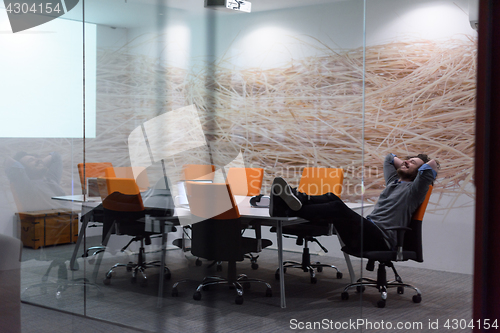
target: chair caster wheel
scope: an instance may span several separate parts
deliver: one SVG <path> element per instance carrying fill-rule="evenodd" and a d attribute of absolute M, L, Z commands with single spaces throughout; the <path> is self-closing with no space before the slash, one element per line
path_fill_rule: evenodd
<path fill-rule="evenodd" d="M 110 285 L 110 279 L 109 278 L 105 278 L 103 281 L 103 284 L 106 285 Z"/>
<path fill-rule="evenodd" d="M 196 259 L 195 264 L 197 266 L 201 266 L 202 265 L 202 261 L 200 259 Z"/>
<path fill-rule="evenodd" d="M 259 266 L 257 263 L 253 263 L 252 262 L 251 267 L 253 270 L 257 270 Z"/>
<path fill-rule="evenodd" d="M 341 299 L 343 300 L 347 300 L 349 299 L 349 295 L 348 292 L 342 292 L 341 295 Z"/>
<path fill-rule="evenodd" d="M 272 290 L 271 288 L 267 288 L 266 291 L 266 297 L 272 297 Z"/>
<path fill-rule="evenodd" d="M 366 289 L 365 286 L 356 286 L 356 291 L 359 293 L 363 293 L 365 290 Z"/>
<path fill-rule="evenodd" d="M 377 307 L 380 308 L 384 308 L 386 304 L 386 300 L 379 300 L 377 303 Z"/>
<path fill-rule="evenodd" d="M 193 294 L 193 299 L 198 301 L 201 300 L 201 292 L 198 291 Z"/>
<path fill-rule="evenodd" d="M 404 287 L 397 287 L 397 293 L 400 294 L 404 294 Z"/>
<path fill-rule="evenodd" d="M 343 277 L 343 273 L 341 272 L 337 272 L 336 276 L 338 280 L 339 279 L 342 279 Z"/>
<path fill-rule="evenodd" d="M 316 284 L 317 282 L 317 278 L 315 277 L 311 277 L 310 283 L 311 282 L 312 284 Z"/>
<path fill-rule="evenodd" d="M 173 288 L 171 293 L 172 297 L 178 297 L 179 293 L 178 295 L 178 290 L 177 288 Z"/>
<path fill-rule="evenodd" d="M 413 302 L 416 303 L 420 303 L 422 299 L 422 296 L 420 295 L 414 295 L 412 298 Z"/>
<path fill-rule="evenodd" d="M 316 270 L 318 270 L 316 271 L 320 273 L 323 272 L 323 267 L 322 266 L 318 266 Z M 318 261 L 317 264 L 320 264 Z"/>
<path fill-rule="evenodd" d="M 164 279 L 166 280 L 170 280 L 171 278 L 171 273 L 169 272 L 164 274 Z"/>
<path fill-rule="evenodd" d="M 243 304 L 243 296 L 238 295 L 237 297 L 236 295 L 235 303 L 239 305 Z"/>

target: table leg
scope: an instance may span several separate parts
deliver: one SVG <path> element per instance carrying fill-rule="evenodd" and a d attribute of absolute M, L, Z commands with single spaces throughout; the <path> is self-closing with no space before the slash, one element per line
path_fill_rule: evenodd
<path fill-rule="evenodd" d="M 348 269 L 350 278 L 351 279 L 351 283 L 355 283 L 356 282 L 356 278 L 355 274 L 350 257 L 347 253 L 344 252 L 344 255 Z M 336 232 L 341 248 L 345 245 L 340 237 L 337 232 Z"/>
<path fill-rule="evenodd" d="M 160 269 L 159 284 L 158 293 L 157 308 L 161 308 L 163 303 L 164 283 L 165 259 L 166 255 L 166 241 L 165 222 L 161 220 L 160 221 L 160 228 L 162 236 L 161 245 L 161 258 Z"/>
<path fill-rule="evenodd" d="M 70 260 L 70 270 L 75 271 L 77 271 L 79 268 L 76 262 L 76 258 L 82 241 L 85 236 L 85 232 L 88 224 L 90 220 L 90 217 L 88 217 L 88 214 L 85 214 L 83 219 L 82 220 L 82 225 L 80 229 L 79 233 L 72 256 Z"/>
<path fill-rule="evenodd" d="M 286 308 L 285 291 L 284 273 L 283 262 L 283 248 L 282 225 L 282 221 L 278 219 L 277 224 L 277 231 L 278 253 L 279 266 L 280 288 L 280 298 L 281 308 Z"/>

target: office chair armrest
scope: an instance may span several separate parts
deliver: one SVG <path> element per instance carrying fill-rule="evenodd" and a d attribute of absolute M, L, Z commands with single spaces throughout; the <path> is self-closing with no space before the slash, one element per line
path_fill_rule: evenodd
<path fill-rule="evenodd" d="M 408 231 L 412 230 L 412 229 L 408 227 L 398 226 L 391 226 L 393 227 L 388 227 L 384 229 L 387 230 L 395 230 L 397 233 L 397 246 L 403 246 L 404 240 L 404 235 L 406 231 Z"/>
<path fill-rule="evenodd" d="M 412 230 L 412 229 L 408 227 L 398 226 L 395 226 L 391 227 L 384 228 L 387 230 L 395 230 L 397 233 L 397 248 L 396 261 L 402 261 L 403 259 L 403 251 L 404 235 L 406 231 L 408 231 Z"/>

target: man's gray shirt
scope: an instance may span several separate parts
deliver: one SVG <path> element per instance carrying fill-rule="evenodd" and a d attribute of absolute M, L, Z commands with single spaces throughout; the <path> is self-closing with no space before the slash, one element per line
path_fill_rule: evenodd
<path fill-rule="evenodd" d="M 407 227 L 410 223 L 412 215 L 424 200 L 430 185 L 434 181 L 436 172 L 427 164 L 422 165 L 419 169 L 416 178 L 411 182 L 401 182 L 393 163 L 394 159 L 394 154 L 388 154 L 384 161 L 384 174 L 386 187 L 381 194 L 378 201 L 375 206 L 373 212 L 366 217 L 380 228 L 393 248 L 396 244 L 397 238 L 395 231 L 386 230 L 387 227 L 394 226 L 402 226 Z"/>

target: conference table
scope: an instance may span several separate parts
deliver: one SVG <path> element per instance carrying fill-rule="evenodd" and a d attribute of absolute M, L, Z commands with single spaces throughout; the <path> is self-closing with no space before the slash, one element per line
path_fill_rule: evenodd
<path fill-rule="evenodd" d="M 285 277 L 283 263 L 283 239 L 282 228 L 283 226 L 303 223 L 308 221 L 299 217 L 270 217 L 268 208 L 262 208 L 252 207 L 249 202 L 251 197 L 239 196 L 235 196 L 235 200 L 241 217 L 246 220 L 253 221 L 258 220 L 262 226 L 272 226 L 276 227 L 276 231 L 278 254 L 279 280 L 280 288 L 280 304 L 281 308 L 286 308 L 285 285 Z M 355 275 L 349 255 L 344 253 L 344 255 L 348 268 L 351 282 L 355 282 Z M 350 203 L 345 203 L 348 207 L 354 210 L 358 210 L 364 208 L 372 207 L 374 204 Z M 177 216 L 189 216 L 190 213 L 188 208 L 176 208 L 174 215 Z M 164 266 L 165 260 L 165 246 L 162 247 L 162 258 L 161 262 Z M 162 284 L 160 282 L 159 298 L 159 302 L 161 302 L 163 293 Z M 163 266 L 160 272 L 160 278 L 163 278 Z M 166 242 L 162 241 L 162 245 Z"/>
<path fill-rule="evenodd" d="M 269 214 L 269 209 L 252 207 L 249 202 L 251 197 L 235 196 L 239 212 L 242 218 L 246 220 L 258 220 L 262 226 L 272 226 L 276 228 L 279 274 L 280 296 L 280 304 L 281 308 L 286 308 L 285 285 L 285 277 L 283 263 L 283 239 L 282 226 L 297 224 L 307 222 L 305 219 L 298 217 L 271 217 Z M 173 216 L 169 217 L 150 217 L 154 220 L 164 221 L 160 225 L 162 237 L 161 262 L 160 277 L 159 281 L 163 281 L 166 256 L 166 236 L 168 227 L 180 220 L 188 220 L 190 213 L 188 206 L 184 206 L 175 208 Z M 90 214 L 85 214 L 86 217 L 82 219 L 82 223 L 76 244 L 70 262 L 70 270 L 79 270 L 76 261 L 80 246 L 85 234 L 85 230 L 91 221 Z M 95 205 L 100 203 L 100 199 L 92 199 L 90 200 L 82 195 L 71 195 L 67 196 L 52 197 L 53 199 L 77 202 L 83 204 L 88 203 Z M 373 206 L 372 204 L 352 203 L 345 203 L 349 208 L 356 210 L 365 207 L 369 207 Z M 344 254 L 347 264 L 351 280 L 355 280 L 355 275 L 348 255 Z M 164 294 L 163 283 L 159 283 L 158 298 L 158 307 L 162 307 L 163 292 Z M 96 275 L 96 269 L 93 274 Z"/>

